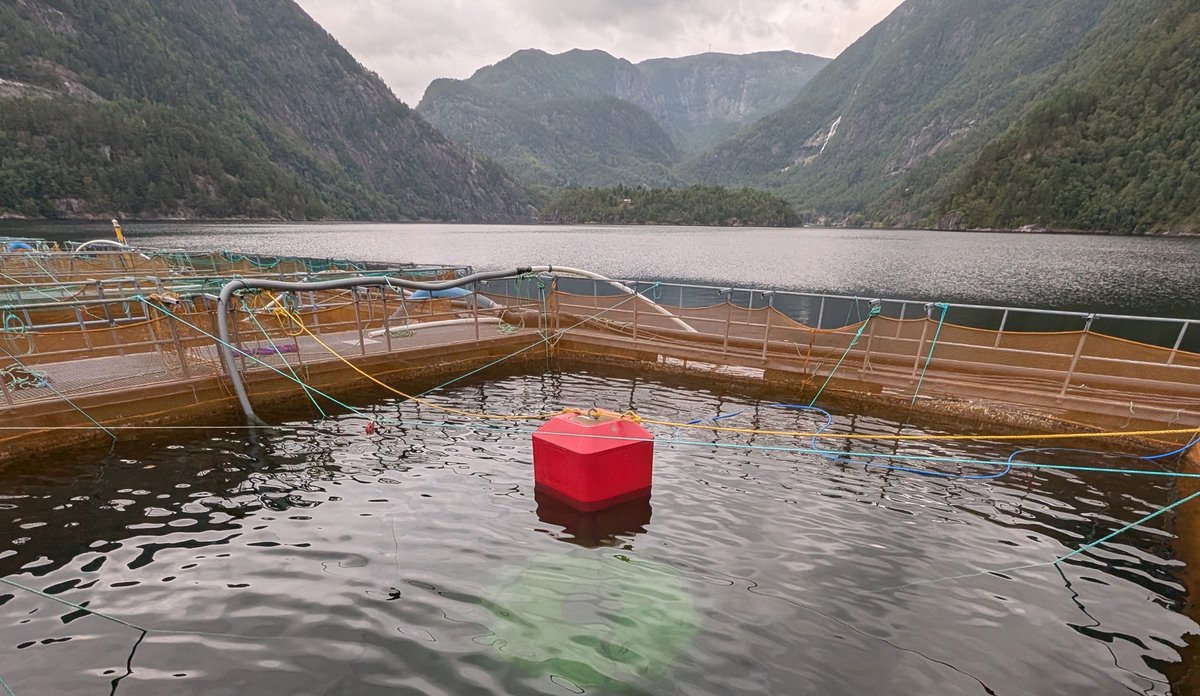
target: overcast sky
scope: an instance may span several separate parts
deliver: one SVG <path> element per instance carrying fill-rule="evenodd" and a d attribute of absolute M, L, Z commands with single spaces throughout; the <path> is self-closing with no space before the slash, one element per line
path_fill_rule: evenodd
<path fill-rule="evenodd" d="M 833 57 L 899 5 L 902 0 L 298 0 L 299 4 L 368 68 L 377 71 L 403 101 L 415 107 L 430 81 L 439 77 L 466 78 L 479 68 L 498 61 L 522 48 L 538 48 L 555 54 L 573 48 L 600 49 L 635 62 L 649 58 L 687 55 L 709 51 L 736 53 L 784 49 Z"/>

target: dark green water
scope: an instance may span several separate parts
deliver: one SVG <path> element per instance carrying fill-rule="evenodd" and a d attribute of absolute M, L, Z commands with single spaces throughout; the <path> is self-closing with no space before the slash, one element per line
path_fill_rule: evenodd
<path fill-rule="evenodd" d="M 5 467 L 0 505 L 0 576 L 137 625 L 135 630 L 22 591 L 0 588 L 0 673 L 16 694 L 732 694 L 1164 694 L 1196 624 L 1181 613 L 1184 600 L 1168 529 L 1154 522 L 1057 566 L 1049 561 L 1176 499 L 1173 485 L 1159 477 L 1022 469 L 990 482 L 938 479 L 875 468 L 881 458 L 848 465 L 803 453 L 746 446 L 793 447 L 796 441 L 658 428 L 653 497 L 598 518 L 573 514 L 534 495 L 529 433 L 507 424 L 450 423 L 436 412 L 363 393 L 353 403 L 393 423 L 368 436 L 358 415 L 317 422 L 295 413 L 256 442 L 240 429 L 180 430 L 116 444 L 113 450 L 43 459 Z M 681 420 L 742 412 L 722 424 L 767 428 L 812 428 L 814 417 L 773 407 L 770 399 L 624 375 L 550 372 L 497 378 L 438 393 L 445 403 L 492 411 L 599 405 Z M 1000 444 L 944 445 L 918 442 L 900 446 L 901 452 L 994 459 L 1011 450 Z M 895 422 L 839 414 L 836 431 L 895 432 Z M 892 452 L 892 443 L 860 446 Z"/>

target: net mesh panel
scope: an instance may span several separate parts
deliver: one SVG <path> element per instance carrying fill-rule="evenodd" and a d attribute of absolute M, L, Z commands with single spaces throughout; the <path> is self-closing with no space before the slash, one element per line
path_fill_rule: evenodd
<path fill-rule="evenodd" d="M 603 282 L 552 283 L 525 279 L 480 285 L 483 317 L 501 320 L 479 327 L 481 337 L 499 332 L 568 329 L 638 340 L 641 345 L 684 348 L 717 365 L 725 355 L 756 361 L 766 354 L 766 365 L 786 368 L 810 383 L 823 381 L 840 361 L 837 378 L 869 382 L 887 377 L 902 391 L 915 390 L 918 374 L 927 369 L 921 392 L 987 403 L 1000 388 L 1009 389 L 1015 403 L 1030 395 L 1093 394 L 1140 404 L 1177 405 L 1185 426 L 1200 417 L 1200 354 L 1135 341 L 1096 330 L 1019 331 L 1052 323 L 1012 314 L 1005 332 L 987 326 L 1001 321 L 1001 312 L 951 309 L 942 323 L 907 305 L 885 302 L 884 314 L 867 321 L 871 305 L 862 299 L 777 296 L 769 304 L 763 293 L 702 288 L 656 287 L 635 295 Z M 0 291 L 5 299 L 0 337 L 0 368 L 5 371 L 5 401 L 15 403 L 176 381 L 182 377 L 218 374 L 221 356 L 208 333 L 216 333 L 215 302 L 195 294 L 214 293 L 232 276 L 299 277 L 315 273 L 362 273 L 365 264 L 186 252 L 159 253 L 148 258 L 126 253 L 73 254 L 49 252 L 35 255 L 0 253 Z M 407 300 L 390 288 L 293 293 L 245 293 L 230 312 L 232 341 L 250 356 L 237 359 L 245 371 L 265 371 L 259 360 L 281 369 L 331 358 L 319 342 L 273 308 L 279 301 L 336 354 L 346 357 L 424 345 L 416 332 L 423 323 L 466 321 L 436 340 L 474 340 L 474 297 Z M 410 269 L 416 280 L 444 280 L 466 272 L 457 266 Z M 136 296 L 150 297 L 196 328 L 144 306 Z M 1059 416 L 1086 421 L 1088 417 L 1062 406 Z M 1177 324 L 1157 332 L 1166 340 L 1179 331 Z M 21 370 L 23 364 L 44 377 L 45 383 Z M 21 281 L 51 284 L 32 288 Z"/>

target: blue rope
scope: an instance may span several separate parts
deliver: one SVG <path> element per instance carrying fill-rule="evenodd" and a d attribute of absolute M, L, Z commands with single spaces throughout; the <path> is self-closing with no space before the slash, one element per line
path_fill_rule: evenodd
<path fill-rule="evenodd" d="M 832 455 L 844 460 L 850 457 L 983 466 L 1001 466 L 1007 468 L 1044 469 L 1079 472 L 1160 476 L 1172 478 L 1200 478 L 1200 473 L 1193 474 L 1168 471 L 1045 464 L 1018 461 L 1015 456 L 1033 450 L 1018 450 L 1006 460 L 993 460 L 909 454 L 893 454 L 870 452 L 834 452 L 815 447 L 815 436 L 812 448 L 698 441 L 676 441 L 681 445 L 773 452 Z M 403 422 L 410 425 L 422 425 L 431 427 L 532 434 L 536 430 L 516 427 L 436 421 L 409 420 Z M 285 378 L 306 386 L 299 380 L 176 315 L 162 307 L 149 305 L 218 343 L 229 347 Z M 360 417 L 384 423 L 400 424 L 400 420 L 378 419 L 372 414 L 350 405 L 314 387 L 308 386 L 312 391 Z M 774 404 L 778 407 L 817 411 L 832 417 L 826 410 L 806 405 Z M 474 371 L 468 375 L 539 345 L 544 341 L 540 340 L 530 345 Z M 580 434 L 587 437 L 628 441 L 641 441 L 645 438 Z M 1182 453 L 1200 441 L 1199 436 L 1186 447 L 1171 452 L 1144 458 L 1150 459 Z M 969 478 L 971 476 L 934 472 L 926 474 L 947 478 Z M 927 471 L 908 467 L 893 467 L 897 470 L 921 474 Z M 980 475 L 975 478 L 996 478 L 998 475 Z M 144 298 L 137 296 L 139 301 L 149 304 Z M 465 375 L 445 384 L 463 379 Z M 828 421 L 820 432 L 829 427 Z M 433 391 L 446 385 L 442 385 L 426 392 Z M 877 469 L 886 466 L 874 464 Z"/>
<path fill-rule="evenodd" d="M 810 441 L 812 451 L 832 461 L 860 464 L 849 457 L 876 456 L 884 458 L 899 458 L 904 455 L 865 455 L 861 453 L 839 453 L 819 448 L 816 443 L 817 437 L 833 425 L 833 415 L 824 409 L 810 405 L 776 403 L 771 405 L 781 408 L 819 413 L 825 417 L 825 422 L 817 428 Z M 870 468 L 874 468 L 915 474 L 924 476 L 948 479 L 977 480 L 986 480 L 997 479 L 1010 473 L 1013 467 L 1013 458 L 1018 453 L 1014 452 L 1003 465 L 1003 469 L 999 472 L 987 474 L 955 474 L 913 467 L 873 463 L 869 461 L 861 463 Z M 985 462 L 990 465 L 994 462 Z"/>
<path fill-rule="evenodd" d="M 914 405 L 931 361 L 948 311 L 948 305 L 944 303 L 939 303 L 935 306 L 940 306 L 942 310 L 941 315 L 924 364 L 910 403 L 910 407 Z"/>
<path fill-rule="evenodd" d="M 740 410 L 733 413 L 721 415 L 721 414 L 711 418 L 698 418 L 687 422 L 688 425 L 694 425 L 706 422 L 716 422 L 738 416 L 745 412 L 744 410 Z"/>

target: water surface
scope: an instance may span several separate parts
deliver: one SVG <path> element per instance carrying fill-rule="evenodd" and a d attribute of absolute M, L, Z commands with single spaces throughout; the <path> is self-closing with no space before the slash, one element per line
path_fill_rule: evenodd
<path fill-rule="evenodd" d="M 133 629 L 24 592 L 0 587 L 0 673 L 16 694 L 495 694 L 646 693 L 661 694 L 1169 694 L 1169 673 L 1197 625 L 1181 613 L 1184 601 L 1169 531 L 1154 522 L 1057 566 L 1048 562 L 1174 500 L 1178 493 L 1161 477 L 1024 469 L 992 481 L 943 480 L 876 468 L 884 459 L 839 464 L 808 453 L 753 448 L 798 444 L 764 437 L 659 429 L 653 498 L 600 519 L 573 515 L 533 493 L 529 434 L 522 425 L 448 422 L 439 412 L 363 394 L 354 401 L 385 424 L 369 436 L 357 415 L 318 421 L 295 414 L 256 442 L 239 429 L 177 430 L 102 452 L 8 466 L 0 504 L 0 576 L 139 626 Z M 740 412 L 722 423 L 761 428 L 812 428 L 815 419 L 749 395 L 622 375 L 552 372 L 482 381 L 437 395 L 457 407 L 506 412 L 591 404 L 682 420 Z M 1009 454 L 1007 446 L 880 443 L 873 450 L 995 459 Z M 896 432 L 896 422 L 839 414 L 836 431 Z"/>
<path fill-rule="evenodd" d="M 125 231 L 132 240 L 155 246 L 407 262 L 465 264 L 488 270 L 540 264 L 575 266 L 619 278 L 796 290 L 864 296 L 1189 318 L 1200 316 L 1200 238 L 1168 238 L 805 228 L 714 228 L 710 227 L 295 223 L 285 224 L 129 222 Z M 72 238 L 113 236 L 105 223 L 65 224 L 11 222 L 0 224 L 0 234 Z"/>

